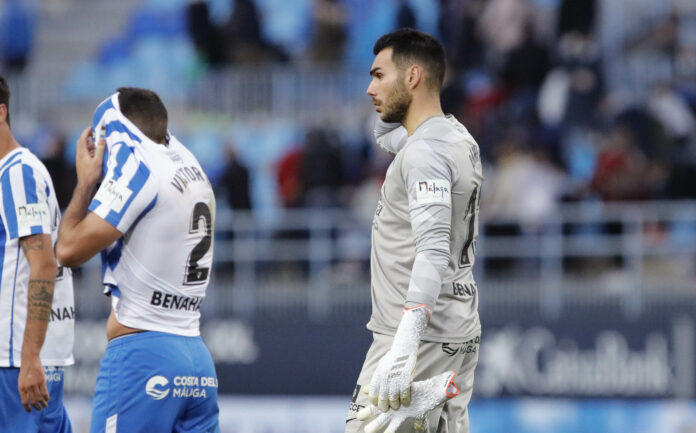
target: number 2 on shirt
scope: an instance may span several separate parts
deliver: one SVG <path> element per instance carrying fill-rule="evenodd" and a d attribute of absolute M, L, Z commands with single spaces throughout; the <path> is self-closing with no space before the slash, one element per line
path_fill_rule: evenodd
<path fill-rule="evenodd" d="M 212 221 L 210 209 L 204 202 L 197 202 L 194 207 L 192 218 L 189 230 L 189 234 L 203 233 L 203 237 L 195 246 L 189 255 L 184 278 L 184 285 L 196 285 L 204 283 L 207 280 L 210 267 L 199 267 L 198 263 L 208 251 L 211 245 L 212 229 Z M 201 218 L 204 218 L 204 227 L 199 227 Z"/>

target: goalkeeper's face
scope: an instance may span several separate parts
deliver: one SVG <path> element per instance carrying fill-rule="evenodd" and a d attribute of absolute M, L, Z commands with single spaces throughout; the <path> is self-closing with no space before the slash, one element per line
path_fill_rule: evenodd
<path fill-rule="evenodd" d="M 381 119 L 386 122 L 403 123 L 411 103 L 412 97 L 406 84 L 406 80 L 404 71 L 400 70 L 392 60 L 392 49 L 388 48 L 379 52 L 374 61 L 370 73 L 372 80 L 367 90 L 367 94 L 371 97 L 376 110 L 380 115 Z"/>

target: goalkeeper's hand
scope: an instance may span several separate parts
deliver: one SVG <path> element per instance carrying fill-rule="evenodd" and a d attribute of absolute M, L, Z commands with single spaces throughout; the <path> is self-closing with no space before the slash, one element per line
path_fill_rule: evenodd
<path fill-rule="evenodd" d="M 390 350 L 381 358 L 371 380 L 369 387 L 369 398 L 372 404 L 376 406 L 383 411 L 387 411 L 390 407 L 397 410 L 402 405 L 409 405 L 411 400 L 411 384 L 416 364 L 418 347 L 423 333 L 428 324 L 429 312 L 424 304 L 409 309 L 405 309 Z"/>
<path fill-rule="evenodd" d="M 461 393 L 454 383 L 455 372 L 450 371 L 425 380 L 412 383 L 412 400 L 410 406 L 402 406 L 399 410 L 385 412 L 372 405 L 360 410 L 357 415 L 359 420 L 364 421 L 376 416 L 374 420 L 365 426 L 364 433 L 375 433 L 387 424 L 386 433 L 394 433 L 407 419 L 414 418 L 414 428 L 419 431 L 425 431 L 427 427 L 427 419 L 429 412 L 446 401 Z"/>

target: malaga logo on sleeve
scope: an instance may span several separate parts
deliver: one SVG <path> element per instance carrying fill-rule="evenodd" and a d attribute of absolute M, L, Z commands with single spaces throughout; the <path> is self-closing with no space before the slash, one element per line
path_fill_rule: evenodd
<path fill-rule="evenodd" d="M 417 182 L 415 185 L 416 189 L 416 204 L 443 203 L 451 203 L 451 185 L 449 181 L 445 179 L 426 179 Z"/>

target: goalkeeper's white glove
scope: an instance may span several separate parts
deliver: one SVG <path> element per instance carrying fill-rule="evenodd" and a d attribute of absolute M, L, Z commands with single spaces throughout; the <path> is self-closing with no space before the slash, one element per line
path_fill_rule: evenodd
<path fill-rule="evenodd" d="M 373 133 L 375 139 L 377 143 L 382 149 L 395 154 L 401 149 L 406 142 L 408 135 L 406 130 L 401 123 L 387 123 L 381 120 L 380 116 L 377 116 Z"/>
<path fill-rule="evenodd" d="M 403 316 L 397 329 L 391 348 L 380 360 L 369 385 L 369 400 L 380 409 L 386 412 L 389 408 L 398 409 L 402 404 L 407 405 L 411 402 L 411 383 L 415 369 L 417 358 L 417 353 L 421 338 L 427 326 L 429 318 L 429 312 L 425 303 L 412 308 L 404 309 Z"/>
<path fill-rule="evenodd" d="M 410 406 L 403 406 L 395 411 L 383 412 L 372 404 L 360 410 L 357 415 L 359 420 L 364 421 L 375 416 L 378 417 L 364 427 L 365 433 L 374 433 L 387 424 L 386 433 L 394 433 L 407 419 L 414 418 L 414 429 L 421 431 L 427 430 L 428 424 L 428 414 L 435 408 L 446 401 L 456 396 L 460 393 L 453 380 L 456 375 L 452 370 L 425 380 L 412 383 L 412 400 Z"/>

